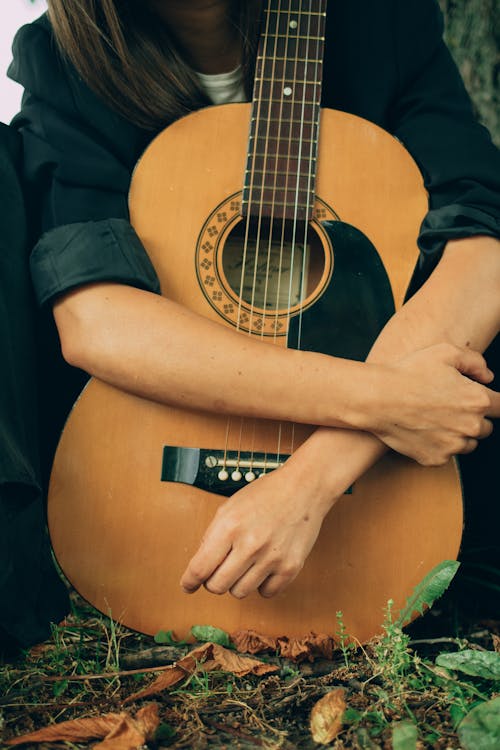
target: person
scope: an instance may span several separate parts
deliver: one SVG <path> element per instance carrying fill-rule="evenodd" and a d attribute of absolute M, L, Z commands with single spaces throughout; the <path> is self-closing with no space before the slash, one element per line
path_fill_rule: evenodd
<path fill-rule="evenodd" d="M 469 454 L 491 431 L 491 419 L 500 414 L 499 395 L 487 387 L 493 376 L 479 355 L 497 336 L 500 320 L 498 220 L 499 158 L 486 131 L 476 123 L 467 95 L 442 40 L 442 20 L 434 0 L 370 3 L 365 0 L 329 3 L 322 105 L 355 113 L 384 127 L 402 140 L 421 167 L 431 202 L 418 239 L 422 255 L 416 292 L 381 332 L 365 364 L 289 350 L 241 337 L 160 295 L 154 270 L 128 220 L 127 193 L 134 164 L 156 133 L 184 114 L 214 102 L 209 93 L 222 82 L 222 101 L 248 99 L 253 75 L 260 3 L 225 0 L 151 0 L 147 3 L 106 0 L 98 5 L 87 0 L 49 0 L 49 14 L 17 33 L 10 75 L 25 87 L 22 110 L 13 123 L 23 138 L 25 180 L 39 238 L 31 255 L 32 276 L 40 306 L 53 311 L 65 361 L 75 368 L 148 399 L 222 413 L 312 423 L 318 428 L 281 468 L 238 492 L 221 506 L 180 581 L 187 594 L 204 585 L 208 591 L 242 597 L 257 589 L 264 597 L 277 594 L 297 575 L 333 502 L 390 447 L 426 464 L 441 463 L 453 454 Z M 53 430 L 46 442 L 48 466 L 61 414 L 59 390 L 45 401 Z M 291 388 L 281 388 L 284 370 Z"/>

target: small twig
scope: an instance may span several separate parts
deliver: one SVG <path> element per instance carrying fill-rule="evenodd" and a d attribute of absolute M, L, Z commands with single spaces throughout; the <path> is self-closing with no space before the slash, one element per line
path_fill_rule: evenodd
<path fill-rule="evenodd" d="M 421 639 L 413 640 L 409 641 L 409 646 L 425 644 L 430 645 L 442 643 L 451 643 L 457 645 L 460 643 L 470 643 L 467 639 L 460 638 L 444 637 L 429 639 Z M 472 644 L 476 650 L 481 650 L 486 651 L 487 649 L 477 644 Z"/>
<path fill-rule="evenodd" d="M 49 676 L 41 678 L 45 682 L 74 681 L 80 681 L 104 679 L 109 679 L 136 674 L 142 674 L 154 672 L 164 671 L 168 665 L 146 668 L 141 669 L 125 670 L 96 674 L 79 675 L 57 676 Z"/>
<path fill-rule="evenodd" d="M 160 666 L 180 660 L 186 653 L 186 648 L 182 648 L 175 646 L 157 646 L 134 653 L 126 654 L 122 655 L 120 659 L 120 665 L 127 668 L 139 668 L 142 666 Z"/>
<path fill-rule="evenodd" d="M 424 644 L 430 645 L 442 643 L 452 643 L 456 645 L 461 639 L 449 637 L 438 637 L 440 638 L 426 639 L 420 639 L 410 640 L 408 644 L 410 646 Z"/>

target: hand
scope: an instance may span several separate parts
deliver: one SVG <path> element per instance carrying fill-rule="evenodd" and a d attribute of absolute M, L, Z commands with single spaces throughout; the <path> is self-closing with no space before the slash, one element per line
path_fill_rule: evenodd
<path fill-rule="evenodd" d="M 439 344 L 415 352 L 391 366 L 392 375 L 402 379 L 398 385 L 394 385 L 394 377 L 387 376 L 379 406 L 381 416 L 378 425 L 369 430 L 391 448 L 412 458 L 425 466 L 445 464 L 454 454 L 468 453 L 476 448 L 478 440 L 486 437 L 492 432 L 492 424 L 486 417 L 500 416 L 500 395 L 481 384 L 490 383 L 494 375 L 487 367 L 484 359 L 479 353 L 447 344 Z M 394 398 L 398 392 L 403 394 L 402 400 Z"/>
<path fill-rule="evenodd" d="M 180 581 L 185 593 L 192 593 L 202 585 L 213 594 L 222 594 L 228 591 L 237 598 L 243 598 L 257 589 L 263 597 L 270 597 L 279 593 L 297 576 L 317 538 L 327 507 L 311 501 L 313 489 L 289 475 L 285 465 L 246 486 L 221 505 L 205 534 L 198 550 L 190 562 Z"/>

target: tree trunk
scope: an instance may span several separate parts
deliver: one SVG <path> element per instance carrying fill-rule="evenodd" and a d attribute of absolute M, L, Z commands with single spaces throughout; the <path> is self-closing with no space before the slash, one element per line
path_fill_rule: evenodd
<path fill-rule="evenodd" d="M 498 84 L 500 75 L 500 5 L 497 0 L 438 0 L 445 15 L 446 30 L 445 35 L 446 41 L 459 67 L 467 88 L 473 100 L 480 120 L 489 130 L 496 143 L 500 146 L 500 125 Z"/>

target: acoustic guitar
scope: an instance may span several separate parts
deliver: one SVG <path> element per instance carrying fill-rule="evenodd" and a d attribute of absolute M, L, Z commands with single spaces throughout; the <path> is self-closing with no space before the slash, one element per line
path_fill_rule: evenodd
<path fill-rule="evenodd" d="M 417 258 L 416 236 L 428 202 L 419 171 L 404 147 L 386 131 L 355 116 L 320 108 L 326 0 L 270 0 L 263 16 L 253 103 L 208 107 L 174 123 L 154 139 L 136 166 L 130 190 L 130 215 L 156 269 L 165 296 L 243 335 L 285 346 L 363 360 L 384 324 L 402 304 Z M 193 624 L 211 624 L 231 632 L 250 628 L 264 634 L 298 636 L 311 632 L 336 634 L 336 611 L 342 610 L 347 631 L 363 643 L 379 631 L 388 598 L 400 608 L 414 586 L 441 560 L 457 557 L 462 532 L 462 499 L 456 465 L 426 469 L 399 455 L 388 455 L 349 489 L 325 519 L 319 538 L 298 578 L 276 598 L 215 596 L 202 589 L 191 595 L 182 594 L 178 581 L 220 503 L 243 486 L 279 466 L 312 433 L 312 426 L 214 415 L 161 405 L 133 396 L 93 379 L 76 403 L 60 441 L 51 478 L 48 512 L 51 538 L 57 559 L 70 582 L 95 607 L 132 628 L 150 634 L 166 628 L 185 638 Z"/>

